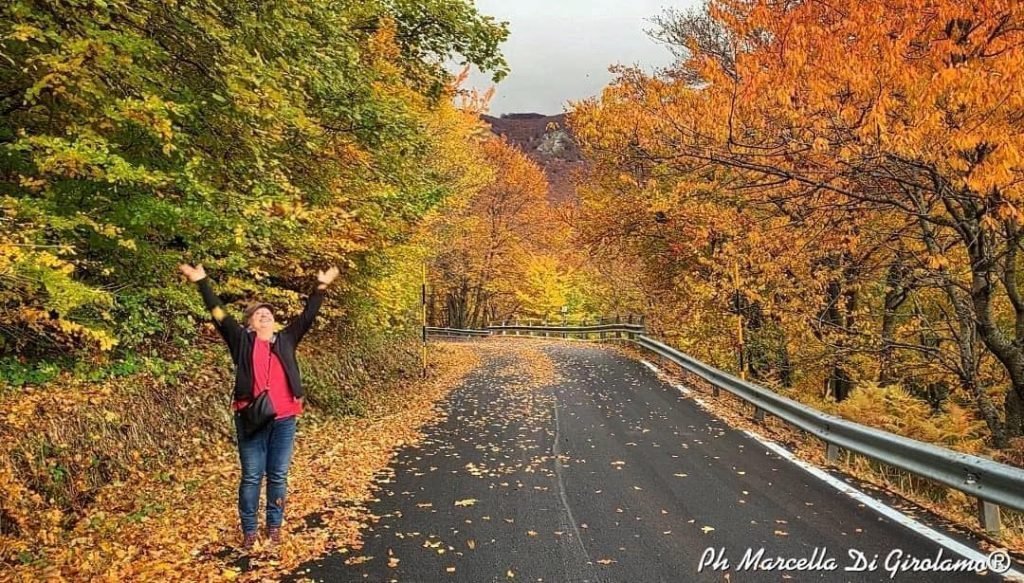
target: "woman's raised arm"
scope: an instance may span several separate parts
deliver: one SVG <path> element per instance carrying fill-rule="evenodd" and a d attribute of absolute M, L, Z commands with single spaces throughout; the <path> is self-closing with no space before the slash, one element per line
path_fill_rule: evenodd
<path fill-rule="evenodd" d="M 197 284 L 207 309 L 210 311 L 215 327 L 228 344 L 233 347 L 238 343 L 244 331 L 235 319 L 225 309 L 223 303 L 214 291 L 202 265 L 193 266 L 188 264 L 181 264 L 178 269 L 192 282 Z"/>

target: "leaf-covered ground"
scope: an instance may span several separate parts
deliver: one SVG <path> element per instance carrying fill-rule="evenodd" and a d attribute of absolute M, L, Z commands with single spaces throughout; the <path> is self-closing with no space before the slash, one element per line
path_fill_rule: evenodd
<path fill-rule="evenodd" d="M 169 476 L 141 474 L 103 489 L 69 536 L 55 531 L 39 551 L 51 566 L 23 565 L 0 573 L 0 580 L 193 581 L 359 580 L 382 581 L 559 581 L 722 580 L 722 573 L 695 573 L 700 554 L 708 547 L 734 549 L 763 546 L 771 555 L 802 557 L 819 544 L 842 560 L 849 548 L 881 553 L 898 547 L 922 557 L 936 552 L 933 544 L 829 489 L 730 426 L 740 414 L 713 415 L 694 405 L 692 396 L 619 350 L 555 340 L 495 338 L 486 341 L 434 343 L 431 378 L 386 392 L 361 419 L 302 420 L 291 475 L 284 544 L 275 547 L 262 542 L 251 554 L 240 554 L 235 497 L 239 470 L 234 447 L 222 440 L 204 459 Z"/>
<path fill-rule="evenodd" d="M 371 519 L 363 506 L 371 493 L 373 475 L 387 466 L 396 448 L 418 441 L 420 427 L 440 414 L 434 405 L 474 366 L 478 359 L 468 345 L 449 343 L 434 345 L 430 378 L 393 390 L 372 404 L 366 418 L 330 418 L 313 422 L 311 417 L 301 418 L 289 483 L 284 542 L 276 548 L 261 543 L 248 557 L 238 552 L 239 534 L 236 500 L 239 466 L 235 447 L 224 440 L 214 440 L 206 457 L 169 475 L 136 474 L 131 480 L 111 484 L 98 492 L 88 515 L 77 522 L 69 534 L 54 529 L 32 553 L 46 557 L 46 564 L 13 565 L 0 573 L 1 581 L 74 580 L 119 581 L 196 581 L 277 579 L 279 574 L 331 548 L 356 545 L 360 526 Z"/>

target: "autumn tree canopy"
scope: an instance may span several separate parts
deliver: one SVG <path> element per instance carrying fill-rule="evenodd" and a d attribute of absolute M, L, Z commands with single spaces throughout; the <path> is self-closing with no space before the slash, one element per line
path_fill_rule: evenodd
<path fill-rule="evenodd" d="M 507 68 L 497 48 L 508 29 L 461 0 L 273 2 L 32 2 L 16 0 L 0 8 L 0 230 L 0 358 L 12 375 L 33 379 L 28 363 L 76 358 L 97 359 L 115 350 L 129 355 L 155 341 L 187 342 L 203 313 L 194 294 L 178 285 L 173 266 L 183 260 L 206 263 L 227 301 L 255 296 L 292 305 L 315 269 L 334 263 L 346 268 L 345 284 L 352 292 L 387 271 L 383 250 L 406 239 L 419 218 L 461 185 L 466 131 L 472 130 L 452 104 L 453 79 L 442 64 L 456 58 L 503 77 Z"/>
<path fill-rule="evenodd" d="M 654 279 L 651 289 L 675 289 L 679 311 L 661 316 L 662 323 L 724 364 L 735 346 L 710 340 L 741 316 L 746 330 L 745 365 L 754 374 L 789 386 L 795 381 L 840 402 L 865 384 L 900 385 L 939 408 L 965 403 L 985 422 L 996 444 L 1024 433 L 1024 312 L 1017 261 L 1021 240 L 1020 224 L 1024 95 L 1021 91 L 1024 9 L 1018 2 L 883 1 L 840 4 L 718 0 L 693 13 L 667 12 L 652 33 L 675 48 L 680 58 L 675 68 L 655 77 L 626 69 L 600 98 L 578 104 L 572 123 L 595 167 L 588 200 L 595 225 L 619 225 Z"/>

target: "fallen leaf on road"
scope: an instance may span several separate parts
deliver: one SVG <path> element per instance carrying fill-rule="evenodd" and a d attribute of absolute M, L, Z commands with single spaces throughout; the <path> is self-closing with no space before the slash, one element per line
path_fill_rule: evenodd
<path fill-rule="evenodd" d="M 456 506 L 470 506 L 474 505 L 477 501 L 476 499 L 467 499 L 463 500 L 457 501 L 455 503 Z"/>
<path fill-rule="evenodd" d="M 707 526 L 703 526 L 701 529 L 706 535 L 707 533 L 715 530 L 715 528 L 713 527 Z"/>
<path fill-rule="evenodd" d="M 355 556 L 350 558 L 345 561 L 345 565 L 357 565 L 371 560 L 374 558 L 371 556 Z"/>

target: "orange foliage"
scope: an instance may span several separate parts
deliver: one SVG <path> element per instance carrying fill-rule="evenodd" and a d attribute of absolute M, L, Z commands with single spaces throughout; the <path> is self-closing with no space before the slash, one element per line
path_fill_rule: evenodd
<path fill-rule="evenodd" d="M 646 293 L 659 308 L 653 324 L 678 342 L 721 365 L 736 367 L 736 319 L 742 317 L 745 326 L 744 367 L 761 380 L 843 400 L 860 382 L 902 383 L 918 396 L 941 406 L 949 394 L 971 402 L 997 445 L 1024 431 L 1024 316 L 1016 265 L 1023 180 L 1024 94 L 1019 90 L 1024 72 L 1024 5 L 1008 0 L 968 4 L 951 0 L 880 0 L 843 4 L 716 0 L 702 12 L 667 15 L 662 33 L 683 55 L 675 69 L 655 77 L 625 68 L 599 99 L 576 104 L 572 125 L 594 167 L 583 191 L 587 232 L 609 234 L 643 265 Z"/>
<path fill-rule="evenodd" d="M 468 194 L 460 203 L 449 206 L 446 214 L 430 227 L 438 249 L 432 261 L 428 319 L 436 325 L 449 325 L 455 327 L 477 327 L 519 315 L 546 316 L 560 300 L 568 302 L 568 278 L 570 269 L 560 261 L 559 251 L 564 243 L 563 230 L 547 200 L 548 185 L 542 170 L 524 154 L 503 139 L 487 138 L 479 144 L 480 156 L 492 174 L 492 179 L 476 192 Z"/>

